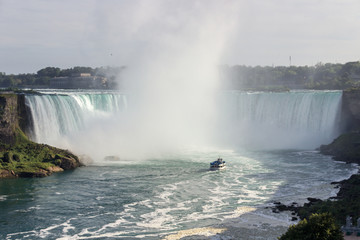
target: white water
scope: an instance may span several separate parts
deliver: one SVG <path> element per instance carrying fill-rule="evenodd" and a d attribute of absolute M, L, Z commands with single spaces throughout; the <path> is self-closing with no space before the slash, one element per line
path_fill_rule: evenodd
<path fill-rule="evenodd" d="M 322 144 L 330 143 L 340 132 L 340 120 L 342 91 L 292 91 L 290 92 L 271 93 L 257 92 L 231 92 L 226 94 L 221 102 L 222 115 L 227 116 L 222 123 L 223 135 L 227 142 L 234 147 L 242 146 L 247 149 L 314 149 L 318 147 Z"/>
<path fill-rule="evenodd" d="M 171 118 L 166 119 L 166 114 L 162 115 L 161 123 L 147 123 L 145 118 L 139 120 L 128 118 L 128 112 L 132 107 L 132 103 L 125 94 L 116 92 L 96 93 L 72 92 L 51 93 L 53 94 L 35 95 L 26 95 L 26 103 L 31 110 L 34 126 L 31 137 L 37 142 L 51 144 L 56 146 L 69 148 L 82 154 L 92 155 L 99 159 L 109 155 L 130 158 L 137 156 L 143 151 L 143 157 L 148 158 L 171 152 L 175 149 L 187 147 L 192 144 L 192 138 L 199 138 L 199 131 L 193 130 L 193 137 L 190 133 L 182 134 L 182 128 L 189 127 L 185 121 L 178 134 L 189 137 L 181 141 L 175 137 L 177 125 L 173 125 L 174 130 L 170 134 L 166 132 L 172 125 Z M 237 92 L 224 92 L 219 95 L 217 110 L 216 126 L 205 130 L 209 132 L 206 143 L 197 142 L 197 145 L 221 147 L 236 149 L 314 149 L 333 140 L 339 132 L 339 123 L 342 91 L 297 91 L 295 92 L 273 93 L 259 92 L 255 93 Z M 146 127 L 141 126 L 145 124 L 153 124 Z M 176 115 L 176 105 L 173 110 Z M 157 150 L 151 152 L 152 148 Z"/>
<path fill-rule="evenodd" d="M 127 109 L 127 99 L 125 95 L 117 93 L 93 93 L 65 92 L 67 93 L 62 93 L 38 95 L 26 95 L 26 104 L 31 110 L 33 129 L 31 129 L 32 139 L 37 142 L 42 143 L 52 144 L 56 146 L 63 146 L 64 142 L 69 137 L 81 132 L 90 130 L 92 122 L 105 120 Z"/>
<path fill-rule="evenodd" d="M 119 157 L 102 160 L 100 155 L 91 166 L 79 169 L 69 174 L 57 174 L 45 179 L 37 179 L 28 186 L 24 186 L 31 199 L 25 206 L 16 206 L 16 211 L 23 211 L 25 215 L 20 216 L 10 207 L 4 207 L 5 219 L 15 219 L 16 224 L 7 222 L 3 225 L 7 239 L 19 239 L 25 236 L 58 239 L 115 239 L 160 239 L 170 234 L 203 235 L 217 239 L 277 239 L 292 222 L 290 213 L 275 214 L 269 209 L 274 201 L 303 203 L 310 197 L 325 199 L 336 194 L 337 190 L 329 183 L 345 179 L 358 170 L 355 166 L 333 161 L 331 157 L 322 155 L 315 151 L 287 150 L 285 145 L 291 137 L 303 145 L 293 147 L 302 148 L 316 136 L 323 136 L 314 141 L 312 149 L 330 138 L 336 132 L 341 100 L 341 92 L 309 91 L 282 93 L 259 93 L 227 92 L 219 93 L 217 110 L 219 118 L 217 128 L 209 129 L 214 137 L 212 143 L 218 143 L 215 148 L 208 148 L 204 145 L 190 147 L 158 157 L 147 155 L 144 161 L 129 161 L 123 157 L 126 152 L 123 143 L 139 122 L 129 122 L 125 120 L 133 104 L 129 95 L 114 92 L 100 93 L 78 92 L 65 92 L 47 91 L 45 96 L 26 95 L 26 102 L 31 110 L 35 126 L 33 138 L 45 143 L 68 144 L 69 149 L 82 150 L 92 157 L 100 151 L 104 155 L 115 155 Z M 227 169 L 220 171 L 208 171 L 209 162 L 221 155 L 227 162 Z M 246 146 L 254 146 L 259 149 L 264 142 L 267 147 L 275 142 L 284 149 L 275 151 L 248 151 Z M 4 198 L 0 203 L 9 203 L 19 198 L 27 196 L 20 192 L 18 196 L 9 190 L 4 193 Z M 140 153 L 145 142 L 152 147 L 151 138 L 128 144 Z M 263 133 L 265 127 L 271 128 L 267 134 Z M 36 214 L 43 217 L 33 219 Z M 233 150 L 226 150 L 230 145 Z M 167 142 L 173 143 L 170 137 Z"/>

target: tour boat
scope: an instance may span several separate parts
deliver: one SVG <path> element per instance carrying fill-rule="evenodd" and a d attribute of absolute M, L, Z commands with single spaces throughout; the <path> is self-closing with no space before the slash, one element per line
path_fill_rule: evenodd
<path fill-rule="evenodd" d="M 218 158 L 217 160 L 210 163 L 210 169 L 221 169 L 225 168 L 226 164 L 225 160 L 224 162 L 222 158 Z"/>

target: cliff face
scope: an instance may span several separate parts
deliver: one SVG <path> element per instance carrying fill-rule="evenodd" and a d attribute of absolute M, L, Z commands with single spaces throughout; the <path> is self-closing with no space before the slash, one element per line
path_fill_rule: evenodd
<path fill-rule="evenodd" d="M 330 144 L 326 145 L 322 145 L 320 148 L 321 153 L 328 155 L 332 155 L 336 160 L 343 161 L 349 163 L 355 163 L 360 164 L 360 89 L 352 89 L 343 91 L 342 108 L 342 121 L 345 127 L 345 133 L 341 135 L 337 138 Z"/>
<path fill-rule="evenodd" d="M 23 95 L 18 95 L 14 93 L 6 93 L 0 94 L 0 141 L 4 144 L 15 144 L 16 128 L 20 127 L 25 133 L 29 124 L 27 112 L 26 113 L 25 96 Z"/>
<path fill-rule="evenodd" d="M 346 130 L 351 131 L 359 131 L 360 129 L 360 89 L 351 89 L 349 90 L 345 90 L 343 93 L 343 101 L 342 108 L 343 112 L 342 116 L 346 126 Z"/>
<path fill-rule="evenodd" d="M 334 159 L 339 161 L 343 161 L 347 163 L 355 163 L 360 164 L 360 134 L 357 132 L 350 132 L 341 135 L 337 138 L 331 143 L 327 145 L 324 145 L 320 146 L 320 151 L 322 154 L 329 155 L 333 156 Z"/>
<path fill-rule="evenodd" d="M 16 94 L 12 94 L 11 93 L 7 94 L 1 94 L 0 97 L 0 140 L 2 143 L 9 144 L 13 144 L 15 141 L 15 132 L 16 126 L 20 125 L 19 124 L 19 118 L 17 108 L 18 110 L 18 98 Z"/>

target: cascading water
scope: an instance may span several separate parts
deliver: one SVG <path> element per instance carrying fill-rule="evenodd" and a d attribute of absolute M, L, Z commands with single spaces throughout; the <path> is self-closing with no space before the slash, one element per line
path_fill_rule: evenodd
<path fill-rule="evenodd" d="M 220 139 L 226 141 L 231 145 L 261 149 L 313 149 L 322 144 L 330 142 L 339 132 L 339 123 L 342 91 L 299 91 L 275 93 L 255 92 L 256 93 L 232 91 L 223 93 L 220 102 L 219 111 L 221 118 L 219 129 L 223 132 Z M 126 95 L 118 93 L 65 93 L 60 94 L 26 95 L 26 103 L 30 108 L 34 127 L 32 131 L 32 139 L 38 142 L 58 145 L 62 138 L 80 131 L 90 131 L 89 123 L 96 120 L 102 121 L 108 118 L 118 117 L 118 112 L 124 112 L 128 107 Z"/>
<path fill-rule="evenodd" d="M 140 158 L 144 159 L 158 156 L 178 147 L 183 148 L 189 147 L 191 140 L 198 138 L 203 132 L 207 132 L 206 142 L 199 142 L 203 145 L 214 146 L 221 146 L 234 149 L 314 149 L 333 140 L 339 132 L 339 122 L 342 91 L 299 91 L 275 93 L 259 92 L 252 93 L 248 92 L 231 91 L 220 93 L 216 110 L 218 114 L 217 125 L 203 124 L 210 121 L 193 112 L 189 113 L 184 109 L 171 108 L 172 115 L 162 111 L 152 111 L 152 106 L 143 106 L 140 110 L 128 105 L 128 95 L 117 92 L 90 93 L 82 92 L 62 92 L 40 95 L 26 95 L 26 103 L 30 109 L 33 120 L 32 139 L 37 142 L 50 144 L 60 147 L 71 149 L 79 154 L 91 155 L 95 161 L 100 161 L 105 157 L 110 155 L 128 159 Z M 183 114 L 192 114 L 185 118 Z"/>
<path fill-rule="evenodd" d="M 222 112 L 226 119 L 223 130 L 228 141 L 232 141 L 236 145 L 240 145 L 247 148 L 264 149 L 312 149 L 316 148 L 322 144 L 328 143 L 336 137 L 340 130 L 340 116 L 342 91 L 293 91 L 289 92 L 270 93 L 262 92 L 231 92 L 224 95 L 221 104 L 225 108 Z"/>
<path fill-rule="evenodd" d="M 0 238 L 9 239 L 140 239 L 161 239 L 181 231 L 181 236 L 202 235 L 205 227 L 215 227 L 208 231 L 226 230 L 218 235 L 208 232 L 204 234 L 225 239 L 277 239 L 293 222 L 289 213 L 273 213 L 270 208 L 274 202 L 291 203 L 304 203 L 308 197 L 325 199 L 337 193 L 331 182 L 343 180 L 358 171 L 357 167 L 333 161 L 331 157 L 322 155 L 316 151 L 290 150 L 286 147 L 303 148 L 316 137 L 321 135 L 310 145 L 313 149 L 336 134 L 341 100 L 341 91 L 305 91 L 278 93 L 223 92 L 219 94 L 217 114 L 220 119 L 215 130 L 221 133 L 213 133 L 220 142 L 215 148 L 198 146 L 158 157 L 146 155 L 146 161 L 130 160 L 123 156 L 124 150 L 134 147 L 134 151 L 140 152 L 147 146 L 153 147 L 157 136 L 169 128 L 159 128 L 168 120 L 165 114 L 148 119 L 151 115 L 133 113 L 133 100 L 127 105 L 128 95 L 116 93 L 66 92 L 47 92 L 43 95 L 26 95 L 26 101 L 33 118 L 33 139 L 39 142 L 52 143 L 60 147 L 64 138 L 69 144 L 67 148 L 76 151 L 80 149 L 92 157 L 99 151 L 112 156 L 118 154 L 119 158 L 109 158 L 93 162 L 93 167 L 79 168 L 69 174 L 56 174 L 44 179 L 18 179 L 0 183 L 0 220 Z M 227 169 L 219 171 L 209 171 L 209 163 L 221 155 L 227 162 Z M 248 145 L 262 148 L 261 143 L 266 147 L 280 147 L 282 151 L 247 150 Z M 184 126 L 174 133 L 180 133 L 187 127 L 195 135 L 200 132 L 181 121 Z M 166 141 L 158 142 L 166 146 L 167 142 L 174 142 L 174 134 L 164 135 Z M 175 129 L 179 123 L 166 123 Z M 172 114 L 185 109 L 175 109 Z M 138 116 L 145 117 L 136 122 Z M 78 147 L 83 145 L 89 145 L 83 149 Z M 149 108 L 148 113 L 154 112 Z M 129 141 L 134 143 L 126 145 Z"/>
<path fill-rule="evenodd" d="M 88 124 L 96 119 L 106 119 L 120 112 L 126 111 L 127 107 L 127 99 L 124 94 L 114 93 L 63 93 L 59 94 L 26 95 L 26 104 L 31 111 L 31 116 L 33 124 L 33 129 L 30 130 L 32 139 L 37 142 L 58 145 L 62 138 L 82 130 L 87 130 Z"/>

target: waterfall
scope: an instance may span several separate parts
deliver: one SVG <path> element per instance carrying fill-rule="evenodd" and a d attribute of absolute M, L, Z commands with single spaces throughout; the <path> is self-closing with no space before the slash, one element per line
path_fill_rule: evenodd
<path fill-rule="evenodd" d="M 73 93 L 69 94 L 53 94 L 31 95 L 26 95 L 26 105 L 30 108 L 33 128 L 30 132 L 32 140 L 40 143 L 44 143 L 58 145 L 61 138 L 70 134 L 75 134 L 81 130 L 85 130 L 92 121 L 108 118 L 120 112 L 126 111 L 127 107 L 127 100 L 126 95 L 122 94 L 112 93 L 101 94 L 101 93 Z"/>
<path fill-rule="evenodd" d="M 266 149 L 284 149 L 288 148 L 299 149 L 312 149 L 318 147 L 322 144 L 328 143 L 334 139 L 339 133 L 342 91 L 297 91 L 273 93 L 265 92 L 242 92 L 235 91 L 224 94 L 221 103 L 226 108 L 221 111 L 226 120 L 222 124 L 222 128 L 227 134 L 225 137 L 230 141 L 246 147 Z"/>
<path fill-rule="evenodd" d="M 225 145 L 237 148 L 276 149 L 314 149 L 333 140 L 339 133 L 339 125 L 342 95 L 342 91 L 296 91 L 275 93 L 263 92 L 251 92 L 230 91 L 221 94 L 217 108 L 219 119 L 215 128 L 209 130 L 216 137 L 215 144 Z M 94 144 L 101 147 L 104 152 L 110 151 L 114 154 L 118 154 L 116 151 L 148 147 L 153 148 L 152 144 L 159 133 L 154 126 L 152 131 L 141 126 L 146 123 L 147 119 L 139 119 L 130 118 L 121 120 L 121 116 L 126 116 L 130 114 L 131 106 L 128 107 L 127 95 L 114 92 L 108 93 L 74 92 L 63 92 L 59 94 L 26 95 L 26 103 L 30 110 L 33 123 L 32 138 L 35 142 L 51 144 L 60 147 L 74 147 L 77 145 L 87 144 L 86 151 L 93 148 Z M 167 116 L 164 112 L 162 125 L 166 123 Z M 165 144 L 172 139 L 166 139 L 158 144 Z M 68 145 L 61 144 L 66 137 Z M 83 151 L 82 146 L 76 146 Z M 172 107 L 176 113 L 176 106 Z M 170 130 L 164 127 L 163 131 Z M 151 133 L 143 133 L 147 131 Z M 145 141 L 140 145 L 141 141 Z"/>

